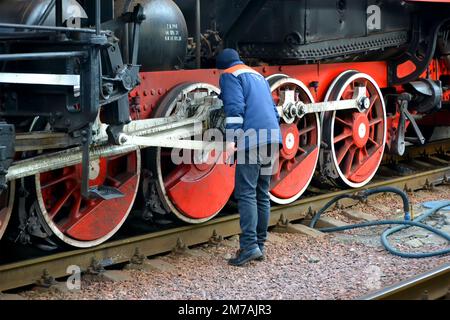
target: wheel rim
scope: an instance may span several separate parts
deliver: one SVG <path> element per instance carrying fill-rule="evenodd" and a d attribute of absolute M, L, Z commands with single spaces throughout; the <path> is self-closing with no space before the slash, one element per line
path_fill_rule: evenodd
<path fill-rule="evenodd" d="M 35 183 L 40 212 L 47 224 L 55 235 L 66 244 L 77 247 L 92 247 L 105 241 L 115 234 L 125 221 L 133 205 L 139 184 L 140 170 L 140 150 L 127 154 L 94 160 L 90 162 L 89 187 L 104 185 L 116 188 L 123 193 L 124 197 L 109 200 L 95 199 L 86 199 L 81 196 L 81 183 L 82 169 L 80 164 L 35 175 Z"/>
<path fill-rule="evenodd" d="M 0 195 L 0 239 L 1 239 L 5 231 L 7 226 L 10 219 L 13 206 L 15 190 L 15 181 L 11 181 L 13 182 L 10 182 L 7 190 L 3 191 Z"/>
<path fill-rule="evenodd" d="M 167 210 L 172 212 L 180 219 L 186 222 L 195 224 L 204 222 L 210 220 L 219 213 L 229 200 L 234 188 L 234 166 L 223 164 L 188 164 L 174 165 L 171 159 L 172 149 L 162 148 L 156 148 L 156 154 L 154 160 L 154 165 L 158 179 L 157 187 L 162 199 L 164 205 Z M 169 93 L 163 100 L 155 113 L 154 117 L 166 117 L 172 115 L 176 106 L 190 94 L 194 92 L 208 94 L 214 93 L 218 94 L 220 91 L 217 87 L 203 83 L 191 83 L 189 84 L 182 84 L 173 89 Z M 209 156 L 215 158 L 223 156 L 219 153 L 215 155 L 214 151 Z"/>
<path fill-rule="evenodd" d="M 355 188 L 364 186 L 373 178 L 382 160 L 386 138 L 386 111 L 383 96 L 375 80 L 369 76 L 355 71 L 347 71 L 339 76 L 327 93 L 325 101 L 333 101 L 353 98 L 355 88 L 360 87 L 365 88 L 365 95 L 370 101 L 370 107 L 363 112 L 352 110 L 341 110 L 328 113 L 325 117 L 324 128 L 327 128 L 326 140 L 331 149 L 333 171 L 337 173 L 336 177 L 340 183 Z"/>
<path fill-rule="evenodd" d="M 294 123 L 289 124 L 282 121 L 280 125 L 283 143 L 279 156 L 278 168 L 272 178 L 270 196 L 272 201 L 279 204 L 287 204 L 296 200 L 304 193 L 312 179 L 318 161 L 320 145 L 320 119 L 318 114 L 309 114 L 301 119 L 297 119 Z M 300 81 L 288 77 L 284 75 L 277 75 L 269 78 L 273 98 L 277 106 L 282 98 L 283 91 L 288 90 L 295 93 L 289 99 L 306 103 L 310 103 L 314 102 L 314 98 L 306 86 Z"/>

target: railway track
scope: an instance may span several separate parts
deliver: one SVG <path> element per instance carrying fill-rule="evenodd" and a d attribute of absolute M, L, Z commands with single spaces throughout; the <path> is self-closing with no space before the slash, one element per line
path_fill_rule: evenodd
<path fill-rule="evenodd" d="M 235 235 L 240 232 L 238 214 L 232 214 L 198 225 L 190 225 L 109 242 L 93 248 L 69 251 L 12 263 L 0 265 L 0 292 L 37 283 L 46 284 L 52 280 L 66 276 L 68 266 L 76 265 L 83 270 L 97 271 L 105 267 L 128 262 L 139 264 L 143 262 L 146 257 L 168 252 L 180 247 L 190 246 L 210 242 L 220 242 L 223 238 Z M 410 191 L 426 188 L 431 188 L 436 184 L 449 183 L 450 171 L 450 158 L 447 159 L 446 153 L 450 148 L 450 140 L 431 143 L 422 147 L 411 148 L 408 152 L 408 156 L 415 166 L 423 166 L 421 172 L 395 178 L 379 176 L 369 185 L 362 188 L 350 190 L 344 190 L 307 197 L 289 205 L 273 207 L 270 219 L 270 227 L 310 217 L 314 212 L 318 210 L 333 197 L 350 192 L 358 192 L 365 189 L 386 186 L 391 186 Z M 345 206 L 356 204 L 356 200 L 346 199 L 338 203 Z M 429 156 L 432 164 L 428 165 L 419 159 Z M 399 158 L 389 158 L 385 158 L 385 164 L 400 160 Z"/>
<path fill-rule="evenodd" d="M 422 274 L 375 292 L 369 294 L 360 298 L 360 300 L 436 300 L 441 299 L 450 300 L 450 264 L 446 264 L 438 268 Z"/>

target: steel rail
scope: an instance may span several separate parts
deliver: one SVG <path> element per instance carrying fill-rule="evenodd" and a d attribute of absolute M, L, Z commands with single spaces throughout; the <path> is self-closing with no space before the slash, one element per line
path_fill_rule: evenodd
<path fill-rule="evenodd" d="M 36 283 L 44 274 L 48 274 L 55 278 L 69 276 L 66 272 L 68 266 L 77 265 L 84 271 L 93 266 L 93 261 L 102 265 L 107 266 L 131 261 L 138 250 L 144 256 L 150 256 L 168 252 L 174 249 L 180 242 L 188 246 L 205 243 L 216 237 L 226 237 L 238 234 L 240 231 L 238 214 L 218 218 L 200 225 L 193 225 L 152 233 L 106 243 L 97 247 L 86 249 L 70 251 L 0 266 L 0 292 Z M 281 221 L 293 221 L 305 218 L 312 212 L 319 209 L 332 198 L 340 194 L 348 193 L 349 189 L 336 192 L 305 198 L 289 205 L 274 207 L 272 209 L 269 225 L 274 227 Z M 419 173 L 409 176 L 373 183 L 363 188 L 355 189 L 351 192 L 358 192 L 365 189 L 383 186 L 392 186 L 414 190 L 420 189 L 430 183 L 437 183 L 446 182 L 450 172 L 450 165 L 442 168 Z M 340 203 L 343 205 L 355 204 L 356 200 L 348 199 Z"/>
<path fill-rule="evenodd" d="M 385 288 L 375 292 L 370 293 L 362 297 L 358 298 L 358 300 L 436 300 L 445 297 L 450 298 L 450 262 L 444 265 L 435 269 Z"/>

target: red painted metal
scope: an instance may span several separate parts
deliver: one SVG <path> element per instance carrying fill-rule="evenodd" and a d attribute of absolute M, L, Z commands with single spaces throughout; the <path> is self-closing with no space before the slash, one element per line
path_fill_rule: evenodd
<path fill-rule="evenodd" d="M 378 168 L 384 149 L 384 135 L 385 125 L 383 106 L 381 99 L 374 85 L 365 79 L 358 78 L 349 84 L 338 99 L 351 99 L 354 95 L 354 90 L 356 86 L 362 82 L 366 88 L 368 98 L 370 99 L 370 107 L 363 113 L 353 111 L 343 110 L 335 112 L 333 137 L 336 160 L 343 175 L 352 183 L 360 183 L 364 182 L 371 177 Z"/>
<path fill-rule="evenodd" d="M 39 179 L 40 188 L 37 192 L 41 192 L 45 213 L 55 227 L 64 235 L 79 241 L 94 241 L 107 235 L 123 222 L 124 218 L 127 216 L 134 201 L 138 186 L 139 177 L 138 172 L 138 161 L 137 152 L 124 155 L 100 159 L 91 163 L 90 187 L 104 185 L 115 187 L 123 193 L 124 197 L 110 200 L 92 199 L 86 199 L 81 196 L 81 164 L 40 174 Z"/>
<path fill-rule="evenodd" d="M 173 149 L 161 149 L 159 155 L 160 159 L 155 159 L 157 163 L 153 164 L 157 167 L 159 162 L 161 169 L 157 174 L 162 181 L 161 191 L 169 198 L 164 197 L 165 206 L 172 210 L 178 217 L 192 223 L 208 220 L 217 214 L 227 203 L 234 189 L 234 178 L 235 166 L 226 164 L 226 154 L 218 153 L 212 150 L 205 159 L 198 159 L 196 153 L 184 150 L 190 157 L 191 162 L 176 166 L 172 160 Z M 178 90 L 184 89 L 184 85 L 179 86 L 178 80 L 182 83 L 192 83 L 187 76 L 197 79 L 202 73 L 211 84 L 216 84 L 217 78 L 212 81 L 212 77 L 217 75 L 216 71 L 203 73 L 196 71 L 183 73 L 176 77 L 177 73 L 171 73 L 172 78 L 169 85 L 172 94 L 161 101 L 154 102 L 158 107 L 152 115 L 156 117 L 163 117 L 171 115 L 173 111 L 172 99 L 178 98 Z"/>
<path fill-rule="evenodd" d="M 306 189 L 314 173 L 318 159 L 320 143 L 320 128 L 315 114 L 309 114 L 291 124 L 282 123 L 280 127 L 282 133 L 283 145 L 280 151 L 278 167 L 272 178 L 270 194 L 272 195 L 272 200 L 279 203 L 288 203 L 296 200 Z M 312 102 L 310 98 L 299 85 L 287 79 L 278 86 L 276 81 L 272 88 L 272 95 L 275 103 L 279 104 L 282 91 L 287 89 L 296 91 L 295 99 L 306 103 Z"/>
<path fill-rule="evenodd" d="M 141 73 L 141 85 L 130 94 L 130 103 L 132 107 L 133 114 L 133 118 L 138 119 L 143 119 L 151 117 L 153 112 L 167 93 L 181 83 L 194 82 L 200 82 L 207 83 L 218 86 L 220 73 L 218 70 L 213 69 L 201 70 L 184 70 Z M 304 83 L 308 86 L 317 83 L 318 85 L 317 90 L 310 86 L 310 90 L 316 101 L 323 101 L 326 93 L 330 85 L 337 76 L 343 72 L 349 70 L 357 70 L 372 76 L 381 88 L 387 87 L 387 66 L 386 62 L 364 62 L 358 63 L 322 64 L 313 65 L 291 66 L 273 66 L 255 67 L 255 69 L 266 77 L 275 74 L 285 74 Z"/>
<path fill-rule="evenodd" d="M 177 169 L 171 172 L 169 176 L 165 178 L 165 184 L 166 190 L 171 200 L 180 212 L 189 218 L 194 219 L 206 219 L 218 213 L 226 204 L 234 187 L 234 168 L 223 164 L 213 165 L 207 165 L 205 164 L 200 167 L 193 165 L 184 165 L 177 167 Z"/>

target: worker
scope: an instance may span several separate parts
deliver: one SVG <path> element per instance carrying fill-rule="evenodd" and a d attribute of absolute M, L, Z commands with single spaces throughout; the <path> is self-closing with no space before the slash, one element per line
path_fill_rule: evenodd
<path fill-rule="evenodd" d="M 224 49 L 216 59 L 217 69 L 221 70 L 220 83 L 221 93 L 219 97 L 223 102 L 226 116 L 226 141 L 233 146 L 237 152 L 235 180 L 235 197 L 238 204 L 241 231 L 240 238 L 240 248 L 235 257 L 228 261 L 230 265 L 241 266 L 252 260 L 264 260 L 268 225 L 270 213 L 270 200 L 269 191 L 271 178 L 274 168 L 277 168 L 278 152 L 281 142 L 281 135 L 279 123 L 280 118 L 273 100 L 269 84 L 262 75 L 242 62 L 236 50 L 232 49 Z"/>

